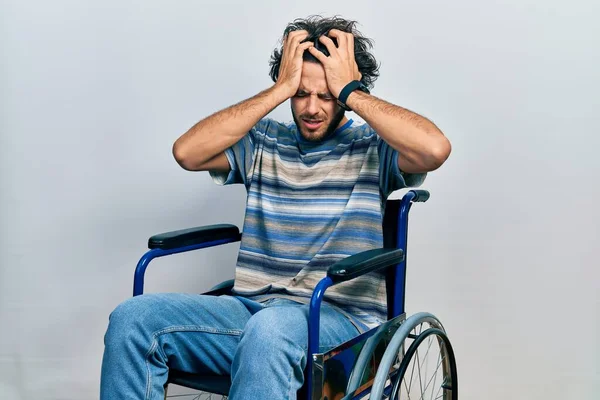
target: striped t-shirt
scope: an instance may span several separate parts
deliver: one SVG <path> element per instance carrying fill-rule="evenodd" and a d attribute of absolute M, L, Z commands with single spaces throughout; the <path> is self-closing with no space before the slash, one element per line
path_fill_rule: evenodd
<path fill-rule="evenodd" d="M 398 152 L 384 142 L 368 124 L 349 121 L 321 142 L 309 142 L 302 137 L 294 123 L 284 124 L 265 117 L 242 139 L 225 152 L 231 168 L 229 173 L 210 173 L 217 184 L 243 183 L 248 195 L 242 236 L 235 274 L 234 294 L 255 298 L 290 297 L 307 303 L 316 284 L 324 277 L 329 266 L 346 257 L 359 252 L 383 246 L 382 215 L 386 199 L 393 191 L 404 187 L 421 185 L 426 174 L 404 174 L 398 168 Z M 381 272 L 373 272 L 329 288 L 325 293 L 325 300 L 371 327 L 385 321 L 387 317 L 385 275 Z"/>

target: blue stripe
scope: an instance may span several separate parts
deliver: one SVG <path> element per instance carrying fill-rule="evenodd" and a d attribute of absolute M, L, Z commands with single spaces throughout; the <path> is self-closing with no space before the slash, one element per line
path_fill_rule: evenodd
<path fill-rule="evenodd" d="M 273 178 L 262 176 L 259 181 L 253 182 L 250 190 L 259 191 L 267 189 L 273 192 L 278 192 L 284 195 L 291 193 L 290 197 L 293 197 L 293 193 L 301 193 L 304 195 L 312 193 L 323 195 L 324 192 L 337 191 L 342 193 L 338 194 L 349 196 L 349 192 L 357 186 L 364 186 L 372 189 L 374 183 L 380 183 L 377 174 L 360 177 L 357 181 L 353 182 L 329 181 L 321 182 L 317 185 L 303 187 L 286 181 L 280 178 Z"/>
<path fill-rule="evenodd" d="M 350 200 L 346 197 L 340 198 L 334 198 L 330 197 L 324 198 L 295 198 L 291 196 L 287 197 L 279 195 L 277 196 L 259 192 L 257 190 L 251 189 L 248 193 L 248 198 L 259 199 L 266 199 L 273 203 L 296 203 L 319 204 L 346 204 Z M 380 197 L 379 195 L 372 193 L 362 193 L 354 192 L 352 195 L 352 199 L 366 199 L 379 201 Z"/>
<path fill-rule="evenodd" d="M 336 220 L 335 216 L 325 220 L 323 216 L 313 216 L 309 214 L 305 215 L 300 215 L 292 211 L 291 214 L 280 212 L 273 212 L 257 208 L 249 207 L 246 211 L 246 216 L 254 216 L 258 218 L 261 218 L 265 216 L 270 218 L 265 218 L 263 224 L 273 223 L 270 220 L 278 222 L 281 221 L 298 223 L 299 222 L 318 222 Z M 377 224 L 381 223 L 381 215 L 378 211 L 352 209 L 352 211 L 345 211 L 343 215 L 346 218 L 360 218 L 366 221 Z"/>
<path fill-rule="evenodd" d="M 293 232 L 286 233 L 279 230 L 273 230 L 267 231 L 263 229 L 251 226 L 244 229 L 244 234 L 259 240 L 266 240 L 279 242 L 284 245 L 292 243 L 296 246 L 301 245 L 307 245 L 312 246 L 325 244 L 330 239 L 329 235 L 334 229 L 325 229 L 316 237 L 307 233 Z M 335 237 L 336 240 L 354 240 L 358 239 L 365 240 L 378 241 L 378 231 L 369 229 L 349 229 L 342 233 L 336 232 Z"/>

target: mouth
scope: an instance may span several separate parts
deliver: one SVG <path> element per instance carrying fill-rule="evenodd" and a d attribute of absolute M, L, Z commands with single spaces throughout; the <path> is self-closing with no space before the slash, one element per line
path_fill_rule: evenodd
<path fill-rule="evenodd" d="M 323 124 L 323 120 L 308 119 L 302 118 L 302 121 L 306 128 L 310 130 L 315 130 L 319 128 Z"/>

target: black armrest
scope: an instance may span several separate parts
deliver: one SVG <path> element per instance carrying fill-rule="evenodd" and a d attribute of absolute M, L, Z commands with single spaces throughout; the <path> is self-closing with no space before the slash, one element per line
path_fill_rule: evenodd
<path fill-rule="evenodd" d="M 403 261 L 405 257 L 403 249 L 379 248 L 358 253 L 342 260 L 332 265 L 328 270 L 327 274 L 332 280 L 334 284 L 343 282 L 382 268 L 395 265 Z"/>
<path fill-rule="evenodd" d="M 200 244 L 217 240 L 231 239 L 231 241 L 239 241 L 241 237 L 238 227 L 230 224 L 217 224 L 174 231 L 158 234 L 151 237 L 148 241 L 148 247 L 151 249 L 159 248 L 165 250 L 181 247 Z"/>

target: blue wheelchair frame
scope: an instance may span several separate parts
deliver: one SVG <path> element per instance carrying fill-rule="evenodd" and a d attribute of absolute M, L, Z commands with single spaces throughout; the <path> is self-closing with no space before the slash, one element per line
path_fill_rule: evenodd
<path fill-rule="evenodd" d="M 349 257 L 331 266 L 326 276 L 316 285 L 310 301 L 308 327 L 309 333 L 307 367 L 305 374 L 306 398 L 310 399 L 313 392 L 313 366 L 312 355 L 318 353 L 320 314 L 320 308 L 326 290 L 332 286 L 369 272 L 388 267 L 386 282 L 388 294 L 388 320 L 404 314 L 405 298 L 406 258 L 408 227 L 408 215 L 413 202 L 426 202 L 429 198 L 429 192 L 425 190 L 410 190 L 399 200 L 387 200 L 384 223 L 388 223 L 392 233 L 385 236 L 395 238 L 395 243 L 386 242 L 383 248 L 366 251 Z M 137 296 L 143 294 L 145 271 L 152 260 L 159 257 L 240 241 L 242 235 L 235 225 L 223 224 L 193 228 L 164 233 L 152 236 L 148 242 L 149 250 L 142 256 L 137 265 L 134 276 L 133 295 Z M 215 295 L 227 292 L 233 284 L 233 279 L 217 286 L 206 293 Z M 215 384 L 215 393 L 222 393 L 227 390 L 222 384 Z M 388 211 L 394 202 L 399 202 L 398 208 L 389 214 Z M 171 381 L 188 387 L 185 382 Z M 202 390 L 212 390 L 204 385 Z M 390 221 L 391 217 L 396 221 Z"/>

